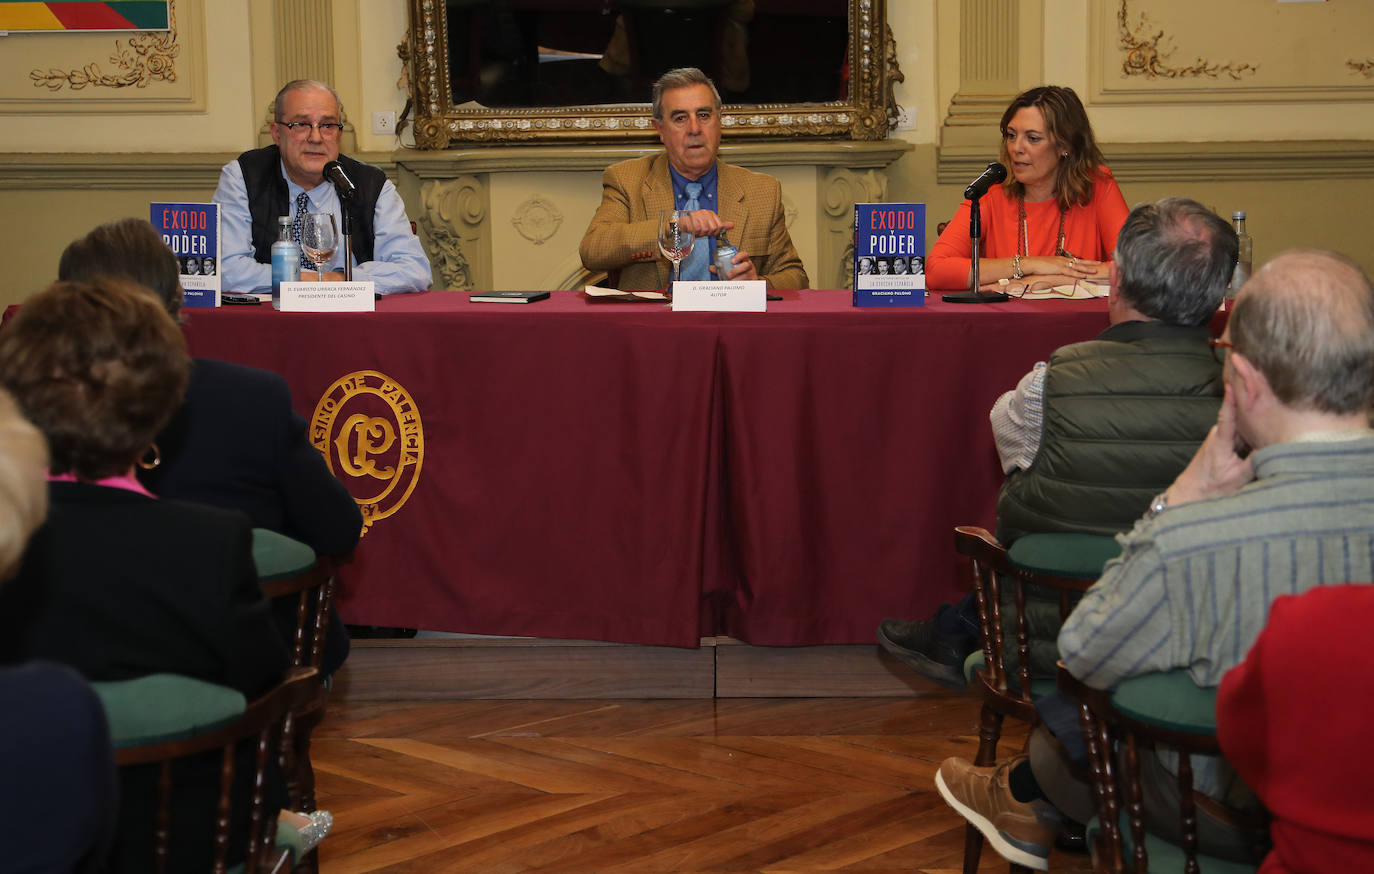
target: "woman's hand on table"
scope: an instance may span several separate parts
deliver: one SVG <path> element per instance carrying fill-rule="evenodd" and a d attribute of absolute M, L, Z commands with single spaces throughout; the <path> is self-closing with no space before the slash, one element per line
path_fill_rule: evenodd
<path fill-rule="evenodd" d="M 1037 256 L 1020 259 L 1021 269 L 1026 276 L 1034 276 L 1036 280 L 1067 277 L 1070 283 L 1079 279 L 1092 279 L 1106 276 L 1106 267 L 1104 262 L 1090 259 L 1075 258 L 1070 256 Z"/>

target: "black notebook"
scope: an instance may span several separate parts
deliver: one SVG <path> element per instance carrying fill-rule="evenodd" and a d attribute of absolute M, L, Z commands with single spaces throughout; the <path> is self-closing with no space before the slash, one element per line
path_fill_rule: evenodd
<path fill-rule="evenodd" d="M 550 297 L 550 291 L 492 291 L 469 294 L 469 301 L 475 303 L 510 303 L 525 304 L 545 299 Z"/>

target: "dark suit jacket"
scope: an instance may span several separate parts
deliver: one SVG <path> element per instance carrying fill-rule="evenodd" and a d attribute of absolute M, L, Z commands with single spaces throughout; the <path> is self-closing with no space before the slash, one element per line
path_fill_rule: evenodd
<path fill-rule="evenodd" d="M 47 521 L 33 536 L 16 577 L 0 588 L 0 663 L 40 657 L 72 666 L 92 681 L 121 680 L 162 672 L 181 674 L 240 689 L 250 700 L 280 681 L 287 664 L 287 650 L 270 617 L 269 603 L 259 589 L 251 551 L 251 526 L 243 514 L 181 502 L 155 499 L 124 489 L 59 482 L 50 484 L 51 503 Z"/>
<path fill-rule="evenodd" d="M 661 212 L 675 207 L 668 158 L 661 152 L 613 164 L 603 172 L 603 198 L 580 244 L 581 263 L 589 270 L 621 270 L 619 288 L 627 290 L 667 289 L 671 268 L 657 248 L 657 226 Z M 717 161 L 717 201 L 720 218 L 735 223 L 727 238 L 751 257 L 757 272 L 770 289 L 807 289 L 809 280 L 786 226 L 780 185 L 775 178 Z"/>
<path fill-rule="evenodd" d="M 196 358 L 183 405 L 156 440 L 162 461 L 156 469 L 139 471 L 139 480 L 158 496 L 244 511 L 256 527 L 271 529 L 308 544 L 320 555 L 341 556 L 352 552 L 361 535 L 362 519 L 357 504 L 306 437 L 306 421 L 292 409 L 290 390 L 284 379 L 273 372 L 211 359 Z M 331 613 L 320 671 L 333 674 L 345 661 L 350 647 L 347 632 L 335 608 Z M 296 599 L 283 597 L 274 606 L 280 628 L 290 642 L 296 623 Z"/>
<path fill-rule="evenodd" d="M 17 576 L 0 588 L 0 664 L 38 657 L 71 666 L 93 681 L 128 679 L 154 673 L 177 673 L 240 689 L 250 701 L 282 680 L 289 654 L 258 585 L 251 550 L 251 525 L 241 513 L 175 501 L 154 499 L 128 490 L 77 483 L 51 483 L 49 517 L 30 542 Z M 171 870 L 208 870 L 214 799 L 218 797 L 217 754 L 190 762 L 182 773 L 192 787 L 174 802 Z M 147 767 L 121 770 L 120 822 L 111 871 L 150 871 L 154 775 Z M 268 797 L 277 808 L 285 801 L 284 784 L 277 773 L 269 782 Z M 244 787 L 252 772 L 247 757 L 240 754 L 238 773 Z"/>
<path fill-rule="evenodd" d="M 156 469 L 139 471 L 140 482 L 157 496 L 241 510 L 249 516 L 254 526 L 272 529 L 309 545 L 319 554 L 338 557 L 352 551 L 360 538 L 363 520 L 355 502 L 306 437 L 306 421 L 293 411 L 289 387 L 283 378 L 272 372 L 213 359 L 195 358 L 184 403 L 156 440 L 162 462 Z"/>

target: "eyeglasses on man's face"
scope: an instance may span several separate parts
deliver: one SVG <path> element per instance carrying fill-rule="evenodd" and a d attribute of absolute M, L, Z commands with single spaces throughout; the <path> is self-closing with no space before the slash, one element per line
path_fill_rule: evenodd
<path fill-rule="evenodd" d="M 1213 355 L 1217 362 L 1224 365 L 1226 356 L 1225 349 L 1235 350 L 1234 344 L 1222 338 L 1213 337 L 1208 340 Z"/>
<path fill-rule="evenodd" d="M 308 137 L 312 129 L 316 130 L 322 138 L 330 138 L 339 136 L 343 128 L 342 122 L 322 122 L 316 123 L 300 121 L 293 122 L 277 122 L 280 126 L 284 127 L 294 136 L 300 138 Z"/>

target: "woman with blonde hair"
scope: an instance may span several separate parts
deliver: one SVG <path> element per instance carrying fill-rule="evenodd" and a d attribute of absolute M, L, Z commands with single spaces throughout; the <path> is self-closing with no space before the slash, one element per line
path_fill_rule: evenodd
<path fill-rule="evenodd" d="M 996 285 L 999 281 L 1040 280 L 1048 286 L 1085 280 L 1105 281 L 1118 234 L 1129 211 L 1120 190 L 1102 156 L 1081 101 L 1071 88 L 1045 85 L 1017 95 L 1001 117 L 1000 160 L 1009 172 L 1004 184 L 992 187 L 981 200 L 982 238 L 979 274 L 981 283 Z M 931 250 L 925 264 L 928 287 L 938 289 L 967 288 L 972 279 L 972 245 L 969 235 L 970 202 L 965 199 Z"/>

